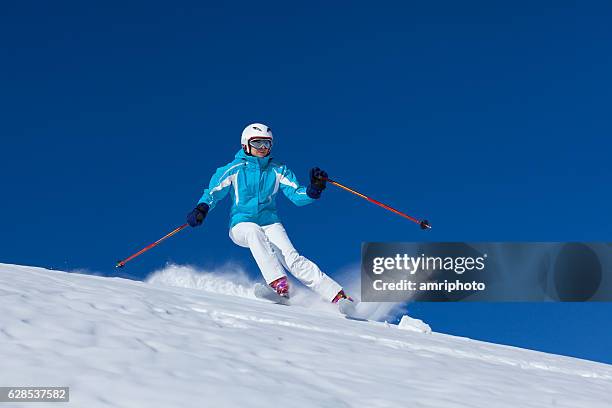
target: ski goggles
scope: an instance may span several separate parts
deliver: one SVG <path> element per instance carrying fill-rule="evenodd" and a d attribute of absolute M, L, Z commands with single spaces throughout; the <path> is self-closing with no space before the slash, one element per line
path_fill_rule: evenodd
<path fill-rule="evenodd" d="M 271 149 L 272 145 L 272 140 L 268 139 L 252 139 L 254 140 L 249 140 L 249 145 L 254 148 L 259 150 L 264 148 Z"/>

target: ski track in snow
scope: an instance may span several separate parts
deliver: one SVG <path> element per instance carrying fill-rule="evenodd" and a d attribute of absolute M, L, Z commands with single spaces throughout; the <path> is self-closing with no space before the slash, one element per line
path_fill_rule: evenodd
<path fill-rule="evenodd" d="M 18 403 L 18 407 L 68 406 L 73 407 L 268 407 L 285 403 L 295 407 L 421 407 L 456 408 L 471 407 L 566 407 L 595 408 L 612 406 L 612 366 L 604 364 L 439 334 L 400 330 L 397 326 L 379 322 L 364 322 L 345 319 L 327 303 L 305 308 L 308 297 L 289 307 L 254 299 L 247 282 L 235 284 L 219 276 L 181 283 L 152 279 L 149 283 L 52 271 L 39 268 L 0 264 L 0 386 L 70 386 L 70 404 Z M 167 284 L 198 288 L 172 287 Z"/>

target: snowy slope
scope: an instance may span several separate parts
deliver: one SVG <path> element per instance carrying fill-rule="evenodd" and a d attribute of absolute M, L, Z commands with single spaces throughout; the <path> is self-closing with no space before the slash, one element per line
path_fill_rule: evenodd
<path fill-rule="evenodd" d="M 235 293 L 240 296 L 119 279 L 65 273 L 36 268 L 0 264 L 0 386 L 71 386 L 71 402 L 67 404 L 20 403 L 16 406 L 127 407 L 270 407 L 279 405 L 297 407 L 608 407 L 612 406 L 612 366 L 582 360 L 491 344 L 441 334 L 401 330 L 396 325 L 346 320 L 326 305 L 314 307 L 272 305 L 250 297 L 248 290 L 235 286 L 212 285 L 210 289 Z"/>

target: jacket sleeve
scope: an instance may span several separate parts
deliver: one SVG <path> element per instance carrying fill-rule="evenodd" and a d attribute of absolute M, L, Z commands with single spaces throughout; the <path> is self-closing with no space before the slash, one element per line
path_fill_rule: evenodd
<path fill-rule="evenodd" d="M 306 187 L 300 185 L 294 173 L 284 165 L 280 169 L 281 172 L 278 175 L 280 188 L 285 196 L 297 206 L 303 206 L 313 202 L 316 200 L 309 197 L 306 192 Z"/>
<path fill-rule="evenodd" d="M 204 192 L 197 204 L 206 203 L 211 211 L 214 208 L 217 202 L 224 198 L 228 194 L 231 184 L 235 182 L 236 172 L 236 168 L 242 164 L 234 165 L 231 163 L 223 167 L 217 169 L 210 181 L 209 186 Z"/>

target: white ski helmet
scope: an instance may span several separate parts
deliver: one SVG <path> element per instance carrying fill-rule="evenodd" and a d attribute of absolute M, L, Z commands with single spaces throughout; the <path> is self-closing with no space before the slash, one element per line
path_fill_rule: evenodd
<path fill-rule="evenodd" d="M 241 138 L 241 144 L 244 146 L 248 146 L 250 139 L 268 139 L 273 140 L 273 135 L 271 129 L 267 126 L 263 124 L 259 123 L 253 123 L 244 128 Z"/>

